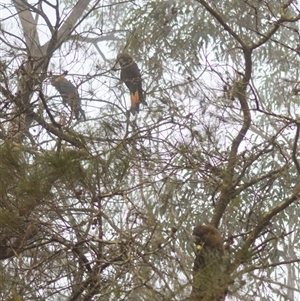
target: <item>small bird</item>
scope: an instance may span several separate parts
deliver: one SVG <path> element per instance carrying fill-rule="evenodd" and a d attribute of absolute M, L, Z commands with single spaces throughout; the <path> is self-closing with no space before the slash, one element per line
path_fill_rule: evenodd
<path fill-rule="evenodd" d="M 221 255 L 222 255 L 224 251 L 223 250 L 222 239 L 220 233 L 214 226 L 210 225 L 198 225 L 194 228 L 193 233 L 193 235 L 196 246 L 200 249 L 204 247 L 208 249 L 214 250 L 220 254 Z"/>
<path fill-rule="evenodd" d="M 221 234 L 213 225 L 198 225 L 194 228 L 193 233 L 194 241 L 196 245 L 196 257 L 194 261 L 193 276 L 193 286 L 190 300 L 193 301 L 207 300 L 212 301 L 224 301 L 228 291 L 227 286 L 228 277 L 226 277 L 226 270 L 228 263 L 227 259 L 225 257 Z"/>
<path fill-rule="evenodd" d="M 142 80 L 140 71 L 137 65 L 129 54 L 125 53 L 122 53 L 117 56 L 117 61 L 119 62 L 121 69 L 120 76 L 121 80 L 125 83 L 128 88 L 130 92 L 131 98 L 131 105 L 130 112 L 134 115 L 139 112 L 140 103 L 147 105 L 142 87 Z"/>
<path fill-rule="evenodd" d="M 51 81 L 50 79 L 51 84 L 55 87 L 60 94 L 62 98 L 65 105 L 69 105 L 71 107 L 72 115 L 72 116 L 75 115 L 76 120 L 80 120 L 80 114 L 85 121 L 86 119 L 85 113 L 81 107 L 81 99 L 80 99 L 78 91 L 75 85 L 64 77 L 69 73 L 66 70 L 62 75 L 56 76 L 52 76 Z"/>

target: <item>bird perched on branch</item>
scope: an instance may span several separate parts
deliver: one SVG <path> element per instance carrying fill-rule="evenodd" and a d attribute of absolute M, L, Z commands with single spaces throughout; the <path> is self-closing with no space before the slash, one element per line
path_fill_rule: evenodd
<path fill-rule="evenodd" d="M 212 225 L 197 225 L 193 231 L 194 241 L 196 245 L 196 257 L 194 261 L 193 276 L 193 286 L 190 300 L 196 301 L 222 301 L 225 299 L 227 292 L 227 286 L 226 281 L 228 281 L 225 274 L 228 262 L 225 256 L 220 232 Z"/>
<path fill-rule="evenodd" d="M 56 76 L 52 76 L 50 82 L 51 80 L 51 83 L 57 90 L 60 94 L 62 98 L 65 105 L 69 105 L 71 107 L 72 115 L 72 116 L 75 115 L 76 120 L 80 120 L 80 115 L 85 121 L 86 119 L 85 114 L 82 108 L 81 107 L 81 99 L 80 99 L 77 87 L 71 82 L 65 78 L 68 72 L 66 70 L 62 75 Z"/>
<path fill-rule="evenodd" d="M 122 53 L 117 56 L 117 60 L 119 63 L 121 68 L 120 79 L 125 83 L 128 88 L 130 92 L 131 98 L 131 106 L 130 110 L 133 115 L 139 112 L 140 103 L 147 105 L 142 87 L 142 80 L 140 71 L 137 65 L 129 54 L 125 53 Z"/>

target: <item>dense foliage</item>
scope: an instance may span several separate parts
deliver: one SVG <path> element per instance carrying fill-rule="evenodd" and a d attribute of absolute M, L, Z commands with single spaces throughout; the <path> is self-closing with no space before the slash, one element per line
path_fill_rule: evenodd
<path fill-rule="evenodd" d="M 300 129 L 298 72 L 300 53 L 299 29 L 300 7 L 297 1 L 242 0 L 182 1 L 37 1 L 14 0 L 1 3 L 0 67 L 0 296 L 4 300 L 187 300 L 190 295 L 193 278 L 192 268 L 195 255 L 191 233 L 195 225 L 211 223 L 220 230 L 230 265 L 227 271 L 229 289 L 228 298 L 235 300 L 300 300 L 299 273 L 299 228 L 298 211 L 300 192 L 299 133 Z M 141 112 L 135 116 L 128 114 L 130 95 L 125 85 L 120 82 L 116 57 L 119 52 L 129 52 L 140 68 L 148 106 L 141 106 Z M 68 80 L 77 88 L 87 121 L 73 119 L 72 110 L 51 84 L 51 76 L 61 75 L 64 71 Z"/>

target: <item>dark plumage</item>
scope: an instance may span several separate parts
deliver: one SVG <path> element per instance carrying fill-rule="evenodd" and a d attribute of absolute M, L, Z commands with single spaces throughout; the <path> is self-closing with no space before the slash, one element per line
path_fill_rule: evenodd
<path fill-rule="evenodd" d="M 82 108 L 81 107 L 81 99 L 80 99 L 78 91 L 75 85 L 65 78 L 67 74 L 67 72 L 65 72 L 61 75 L 57 76 L 52 76 L 51 80 L 51 84 L 55 87 L 60 94 L 63 100 L 63 103 L 70 106 L 72 111 L 72 116 L 75 115 L 76 120 L 80 120 L 80 114 L 85 121 L 86 119 L 85 114 Z"/>
<path fill-rule="evenodd" d="M 142 80 L 140 71 L 137 65 L 129 54 L 125 53 L 118 54 L 117 61 L 119 62 L 121 69 L 120 77 L 122 81 L 124 81 L 130 92 L 131 98 L 131 107 L 130 112 L 134 115 L 139 112 L 139 107 L 140 103 L 147 105 L 142 87 Z"/>
<path fill-rule="evenodd" d="M 213 225 L 197 225 L 193 231 L 194 241 L 196 245 L 196 257 L 194 261 L 193 276 L 193 287 L 190 301 L 191 300 L 196 301 L 204 300 L 202 301 L 223 301 L 227 293 L 226 276 L 225 274 L 227 266 L 227 261 L 224 255 L 224 251 L 222 242 L 222 238 L 219 231 Z"/>
<path fill-rule="evenodd" d="M 220 233 L 214 226 L 210 225 L 198 225 L 194 228 L 193 233 L 194 239 L 197 246 L 201 245 L 202 247 L 213 249 L 217 251 L 222 254 L 224 252 L 223 250 L 222 239 Z"/>

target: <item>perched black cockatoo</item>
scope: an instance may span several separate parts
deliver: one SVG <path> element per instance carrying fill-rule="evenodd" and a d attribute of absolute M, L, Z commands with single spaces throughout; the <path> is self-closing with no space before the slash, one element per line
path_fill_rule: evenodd
<path fill-rule="evenodd" d="M 80 99 L 78 91 L 75 85 L 64 77 L 69 73 L 66 70 L 62 75 L 56 76 L 52 76 L 51 79 L 51 83 L 57 90 L 60 94 L 62 98 L 65 105 L 69 105 L 71 107 L 72 115 L 72 116 L 75 115 L 76 120 L 80 120 L 80 114 L 85 121 L 86 119 L 85 114 L 82 108 L 81 107 L 81 99 Z"/>
<path fill-rule="evenodd" d="M 194 241 L 196 245 L 196 257 L 194 261 L 193 276 L 193 286 L 190 300 L 195 301 L 222 301 L 225 299 L 227 292 L 227 286 L 228 280 L 226 276 L 226 271 L 228 263 L 224 254 L 224 250 L 220 233 L 213 225 L 198 225 L 194 228 L 193 233 Z"/>
<path fill-rule="evenodd" d="M 142 87 L 142 80 L 140 71 L 137 65 L 129 54 L 125 53 L 118 54 L 117 60 L 120 64 L 121 70 L 120 76 L 122 81 L 124 81 L 130 92 L 131 98 L 131 106 L 130 110 L 133 115 L 139 112 L 140 103 L 147 105 Z"/>

